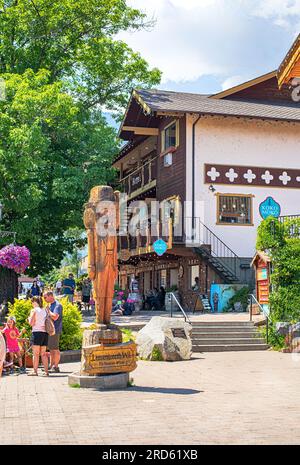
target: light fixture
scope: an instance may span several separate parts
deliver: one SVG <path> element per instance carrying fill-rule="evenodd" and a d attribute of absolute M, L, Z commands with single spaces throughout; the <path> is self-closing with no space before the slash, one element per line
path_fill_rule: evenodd
<path fill-rule="evenodd" d="M 212 184 L 209 186 L 209 190 L 212 192 L 215 192 L 216 190 Z"/>

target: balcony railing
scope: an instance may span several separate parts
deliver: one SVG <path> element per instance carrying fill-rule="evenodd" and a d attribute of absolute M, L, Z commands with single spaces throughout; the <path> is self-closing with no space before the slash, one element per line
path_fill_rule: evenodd
<path fill-rule="evenodd" d="M 120 180 L 121 183 L 124 187 L 125 192 L 130 196 L 139 191 L 143 192 L 149 188 L 154 187 L 156 179 L 157 169 L 156 171 L 157 156 L 150 161 L 141 166 L 127 176 Z"/>
<path fill-rule="evenodd" d="M 142 230 L 137 228 L 135 236 L 129 234 L 125 236 L 119 236 L 119 250 L 121 253 L 125 251 L 130 255 L 138 255 L 153 252 L 153 248 L 152 247 L 155 241 L 159 239 L 163 239 L 168 245 L 168 249 L 172 248 L 173 238 L 173 227 L 171 221 L 167 223 L 157 223 L 156 227 L 152 228 L 152 232 L 149 227 Z"/>

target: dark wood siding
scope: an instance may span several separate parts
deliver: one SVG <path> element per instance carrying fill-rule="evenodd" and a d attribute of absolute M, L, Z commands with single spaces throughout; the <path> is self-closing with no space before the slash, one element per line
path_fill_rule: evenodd
<path fill-rule="evenodd" d="M 240 99 L 243 100 L 270 100 L 274 101 L 278 100 L 283 101 L 291 101 L 291 92 L 287 85 L 283 86 L 281 90 L 279 90 L 278 85 L 277 78 L 273 77 L 264 82 L 254 85 L 253 86 L 235 93 L 225 98 L 225 99 L 232 100 Z"/>
<path fill-rule="evenodd" d="M 164 167 L 164 162 L 163 157 L 158 156 L 157 165 L 157 200 L 161 201 L 167 198 L 175 195 L 179 195 L 182 202 L 185 201 L 186 193 L 186 116 L 179 118 L 179 145 L 175 152 L 173 152 L 172 161 L 172 165 L 168 167 Z M 168 117 L 163 119 L 159 127 L 160 131 L 176 118 L 172 117 Z M 161 135 L 158 136 L 158 154 L 161 150 Z"/>

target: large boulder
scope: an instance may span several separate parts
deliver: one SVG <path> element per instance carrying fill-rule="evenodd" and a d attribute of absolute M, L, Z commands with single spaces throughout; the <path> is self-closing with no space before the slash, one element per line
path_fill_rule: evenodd
<path fill-rule="evenodd" d="M 191 333 L 192 329 L 191 325 L 180 319 L 161 317 L 154 317 L 146 324 L 144 328 L 138 332 L 136 339 L 138 353 L 141 358 L 149 360 L 159 360 L 170 361 L 187 360 L 191 359 L 192 349 Z"/>

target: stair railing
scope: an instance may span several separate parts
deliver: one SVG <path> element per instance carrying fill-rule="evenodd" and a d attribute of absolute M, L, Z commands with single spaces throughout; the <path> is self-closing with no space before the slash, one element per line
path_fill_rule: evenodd
<path fill-rule="evenodd" d="M 239 258 L 237 254 L 224 242 L 199 219 L 201 218 L 194 218 L 194 228 L 193 225 L 192 217 L 185 217 L 186 225 L 186 232 L 185 237 L 187 245 L 190 245 L 194 247 L 201 247 L 203 251 L 205 251 L 204 246 L 207 246 L 207 253 L 220 261 L 222 266 L 237 278 L 237 274 L 239 262 Z"/>
<path fill-rule="evenodd" d="M 271 320 L 269 314 L 261 305 L 253 294 L 249 294 L 250 306 L 249 317 L 250 315 L 250 321 L 252 321 L 253 311 L 253 302 L 258 306 L 262 314 L 265 316 L 266 320 L 266 341 L 268 345 L 269 339 L 269 323 L 271 323 Z"/>
<path fill-rule="evenodd" d="M 171 299 L 174 299 L 182 313 L 185 320 L 186 323 L 186 321 L 191 324 L 191 322 L 184 310 L 174 293 L 171 292 L 170 295 L 171 295 Z M 173 313 L 172 302 L 171 300 L 170 315 L 172 317 L 173 317 Z"/>

